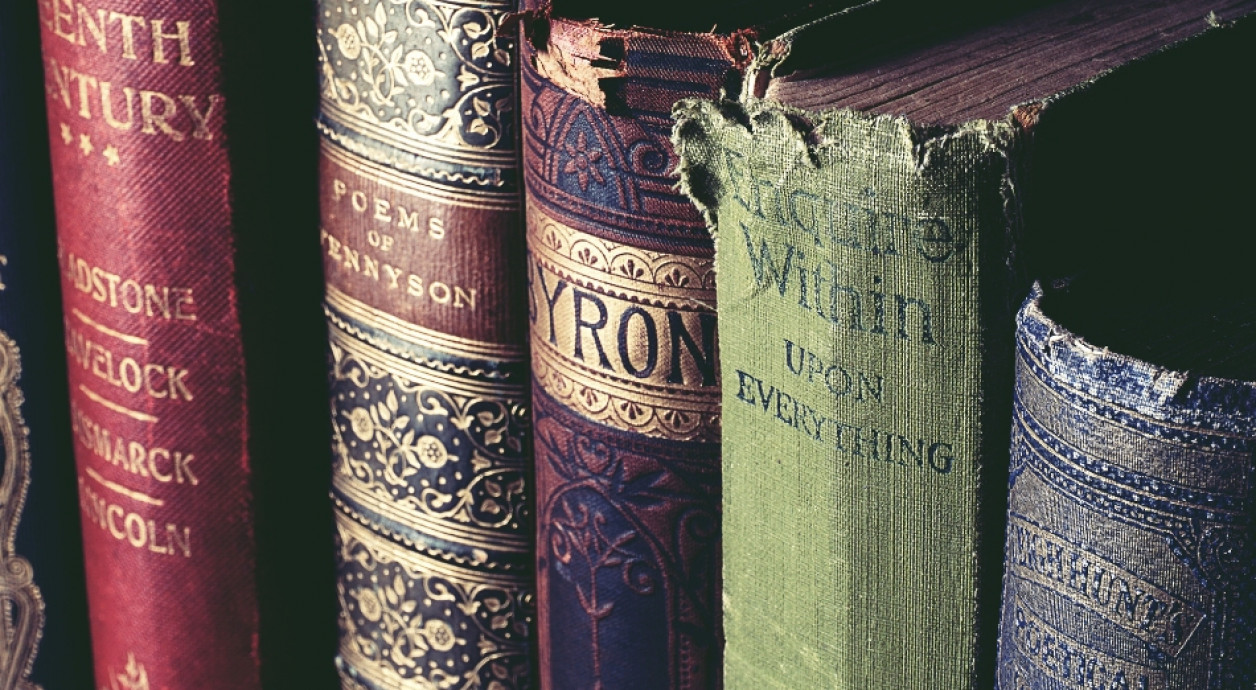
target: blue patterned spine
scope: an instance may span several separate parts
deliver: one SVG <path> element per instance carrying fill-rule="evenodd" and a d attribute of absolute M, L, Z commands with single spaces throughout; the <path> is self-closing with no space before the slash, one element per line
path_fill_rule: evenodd
<path fill-rule="evenodd" d="M 1256 481 L 1256 384 L 1179 373 L 1090 345 L 1042 313 L 1042 292 L 1036 289 L 1019 313 L 1008 530 L 999 654 L 999 685 L 1003 690 L 1088 688 L 1250 690 L 1253 686 L 1256 579 L 1251 535 Z"/>
<path fill-rule="evenodd" d="M 345 690 L 521 690 L 533 687 L 532 650 L 534 615 L 530 460 L 531 436 L 522 261 L 523 240 L 516 126 L 516 67 L 513 41 L 498 34 L 511 0 L 320 0 L 319 35 L 322 82 L 321 231 L 331 352 L 331 401 L 341 642 L 337 662 Z"/>

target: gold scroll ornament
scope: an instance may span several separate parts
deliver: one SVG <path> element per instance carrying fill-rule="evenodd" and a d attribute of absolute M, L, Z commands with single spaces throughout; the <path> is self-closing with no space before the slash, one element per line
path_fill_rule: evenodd
<path fill-rule="evenodd" d="M 0 613 L 3 617 L 4 635 L 0 637 L 0 690 L 38 690 L 38 686 L 27 680 L 38 648 L 44 620 L 44 604 L 39 590 L 33 580 L 33 569 L 28 561 L 15 553 L 15 537 L 30 480 L 31 461 L 26 427 L 19 411 L 24 397 L 17 383 L 21 372 L 19 347 L 7 334 L 0 332 L 0 434 L 3 438 L 4 454 L 3 472 L 0 478 Z"/>

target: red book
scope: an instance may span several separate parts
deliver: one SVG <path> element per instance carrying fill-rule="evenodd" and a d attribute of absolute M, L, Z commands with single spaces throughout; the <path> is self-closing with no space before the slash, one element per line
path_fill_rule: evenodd
<path fill-rule="evenodd" d="M 261 195 L 280 208 L 295 197 L 285 187 L 244 189 L 240 179 L 254 180 L 261 155 L 240 155 L 240 141 L 257 140 L 258 88 L 233 84 L 224 47 L 237 48 L 226 36 L 242 35 L 243 17 L 222 18 L 241 8 L 226 0 L 43 0 L 40 5 L 73 426 L 97 688 L 260 689 L 267 672 L 263 652 L 282 647 L 267 630 L 262 587 L 271 575 L 259 571 L 259 545 L 271 538 L 258 521 L 258 451 L 271 447 L 255 409 L 273 382 L 262 366 L 271 349 L 260 348 L 258 360 L 246 359 L 248 324 L 290 292 L 272 292 L 258 269 Z M 322 571 L 298 559 L 286 565 L 288 580 L 319 580 Z M 309 307 L 293 302 L 275 311 L 306 315 L 317 329 L 317 291 L 310 291 Z M 312 339 L 314 357 L 298 351 L 291 360 L 316 362 L 309 380 L 320 380 L 321 344 Z M 261 42 L 242 41 L 240 50 L 256 60 Z M 280 318 L 270 336 L 295 337 Z M 303 488 L 293 491 L 292 509 L 304 509 Z M 292 458 L 306 453 L 297 438 L 287 450 Z M 302 466 L 325 467 L 325 459 L 302 457 Z M 265 458 L 274 469 L 283 455 Z M 311 529 L 327 538 L 321 522 Z"/>

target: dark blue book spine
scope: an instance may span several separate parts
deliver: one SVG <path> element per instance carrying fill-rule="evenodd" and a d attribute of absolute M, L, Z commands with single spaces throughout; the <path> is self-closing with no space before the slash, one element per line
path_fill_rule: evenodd
<path fill-rule="evenodd" d="M 1256 595 L 1252 529 L 1256 508 L 1256 384 L 1175 371 L 1092 345 L 1043 313 L 1037 288 L 1018 316 L 1012 456 L 999 658 L 999 687 L 1004 690 L 1089 688 L 1251 690 L 1256 679 L 1254 599 Z"/>
<path fill-rule="evenodd" d="M 36 2 L 22 1 L 0 3 L 0 454 L 0 592 L 4 634 L 0 636 L 0 690 L 43 688 L 50 690 L 90 688 L 91 665 L 82 554 L 69 420 L 49 164 Z"/>

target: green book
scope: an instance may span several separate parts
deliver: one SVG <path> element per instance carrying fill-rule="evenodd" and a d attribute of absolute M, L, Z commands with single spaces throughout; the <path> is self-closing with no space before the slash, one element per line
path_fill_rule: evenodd
<path fill-rule="evenodd" d="M 1151 102 L 1202 33 L 1253 10 L 1256 4 L 1123 2 L 1097 8 L 1075 0 L 997 17 L 981 27 L 917 22 L 903 32 L 888 9 L 858 10 L 787 33 L 765 49 L 738 93 L 719 103 L 691 100 L 677 105 L 674 141 L 682 159 L 682 183 L 715 232 L 722 383 L 725 677 L 727 688 L 981 688 L 993 683 L 1009 442 L 1013 315 L 1034 273 L 1086 270 L 1087 251 L 1053 251 L 1043 229 L 1065 220 L 1062 233 L 1085 246 L 1105 231 L 1068 202 L 1097 192 L 1077 185 L 1119 153 L 1121 178 L 1109 191 L 1138 201 L 1160 173 L 1154 147 L 1126 148 L 1095 133 L 1120 131 L 1133 103 Z M 863 55 L 833 63 L 831 45 L 867 44 Z"/>

